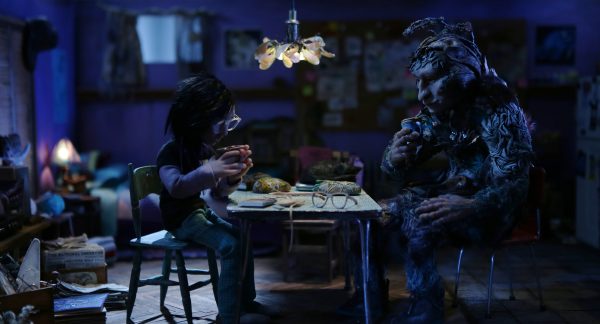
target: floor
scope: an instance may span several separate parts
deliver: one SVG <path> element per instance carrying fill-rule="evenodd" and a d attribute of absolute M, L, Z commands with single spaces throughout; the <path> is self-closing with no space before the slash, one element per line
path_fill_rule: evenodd
<path fill-rule="evenodd" d="M 496 258 L 496 270 L 494 274 L 494 298 L 491 319 L 484 319 L 487 296 L 488 251 L 473 249 L 465 251 L 459 291 L 459 307 L 452 308 L 453 284 L 456 264 L 457 250 L 448 248 L 441 251 L 438 256 L 439 269 L 445 280 L 447 291 L 445 305 L 445 318 L 447 323 L 600 323 L 600 251 L 579 245 L 564 245 L 556 243 L 540 243 L 535 248 L 538 264 L 541 269 L 543 293 L 547 310 L 540 313 L 535 282 L 531 267 L 529 249 L 525 247 L 513 247 L 510 252 L 514 277 L 515 301 L 508 301 L 508 286 L 507 255 L 499 252 Z M 276 257 L 257 258 L 255 272 L 258 300 L 281 311 L 282 315 L 275 323 L 357 323 L 357 319 L 349 319 L 335 315 L 335 308 L 350 296 L 350 292 L 344 291 L 344 278 L 340 274 L 331 282 L 327 282 L 325 275 L 316 275 L 295 271 L 288 282 L 282 282 L 280 259 Z M 185 322 L 178 289 L 170 289 L 166 303 L 174 317 L 168 319 L 161 315 L 158 306 L 158 287 L 143 287 L 139 289 L 132 318 L 137 323 L 173 323 Z M 210 287 L 204 287 L 191 294 L 195 323 L 210 323 L 214 321 L 217 312 Z M 406 307 L 407 294 L 404 288 L 401 264 L 390 267 L 389 276 L 391 281 L 390 296 L 392 312 L 398 312 Z M 109 281 L 127 285 L 131 266 L 130 262 L 119 262 L 109 269 Z M 160 261 L 145 261 L 142 266 L 142 276 L 159 273 Z M 107 312 L 107 323 L 125 323 L 125 311 Z M 206 259 L 192 259 L 187 264 L 196 267 L 206 267 Z M 319 262 L 309 262 L 313 268 Z"/>

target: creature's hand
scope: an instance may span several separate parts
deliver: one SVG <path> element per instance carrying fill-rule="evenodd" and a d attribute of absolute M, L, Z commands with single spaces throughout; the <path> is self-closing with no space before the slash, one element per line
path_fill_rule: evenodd
<path fill-rule="evenodd" d="M 246 166 L 246 162 L 240 162 L 240 158 L 242 157 L 241 150 L 234 150 L 223 153 L 220 157 L 216 158 L 213 156 L 206 164 L 212 172 L 216 178 L 221 178 L 235 175 L 240 173 Z"/>
<path fill-rule="evenodd" d="M 392 142 L 390 152 L 391 153 L 390 157 L 392 165 L 399 166 L 410 166 L 414 162 L 416 158 L 417 148 L 421 141 L 421 135 L 417 132 L 411 132 L 411 130 L 407 128 L 402 128 L 399 132 L 395 133 Z"/>
<path fill-rule="evenodd" d="M 425 200 L 414 210 L 422 221 L 432 221 L 432 225 L 443 225 L 445 224 L 459 221 L 474 214 L 475 212 L 474 200 L 460 196 L 451 194 L 447 194 Z"/>

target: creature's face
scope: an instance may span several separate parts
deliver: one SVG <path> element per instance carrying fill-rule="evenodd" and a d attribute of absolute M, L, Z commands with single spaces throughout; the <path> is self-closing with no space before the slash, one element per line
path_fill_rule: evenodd
<path fill-rule="evenodd" d="M 439 64 L 434 59 L 419 65 L 412 72 L 416 79 L 416 84 L 418 92 L 418 100 L 435 114 L 440 116 L 452 109 L 457 107 L 467 94 L 467 88 L 476 78 L 473 72 L 466 67 L 460 64 L 455 64 L 444 67 L 445 64 Z"/>

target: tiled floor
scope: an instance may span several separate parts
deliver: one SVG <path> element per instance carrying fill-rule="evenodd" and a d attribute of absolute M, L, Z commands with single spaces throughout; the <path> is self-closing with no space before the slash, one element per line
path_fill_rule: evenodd
<path fill-rule="evenodd" d="M 443 249 L 438 256 L 440 272 L 444 276 L 447 290 L 445 316 L 447 323 L 600 323 L 600 251 L 578 245 L 565 245 L 544 243 L 536 246 L 536 253 L 541 271 L 543 292 L 547 311 L 539 312 L 535 281 L 530 266 L 529 249 L 525 247 L 512 248 L 511 253 L 516 301 L 508 301 L 508 282 L 506 254 L 497 253 L 491 320 L 484 318 L 487 297 L 488 251 L 473 249 L 465 250 L 459 293 L 460 308 L 451 308 L 457 249 Z M 259 301 L 273 306 L 281 311 L 283 316 L 276 323 L 354 323 L 358 321 L 338 316 L 333 311 L 351 294 L 343 290 L 344 283 L 343 276 L 339 276 L 331 283 L 326 282 L 325 276 L 303 276 L 297 273 L 291 282 L 283 282 L 278 257 L 256 259 L 256 283 Z M 139 291 L 133 314 L 134 321 L 147 323 L 184 322 L 184 318 L 176 317 L 168 320 L 161 316 L 158 307 L 158 287 L 142 287 Z M 210 286 L 191 293 L 195 322 L 201 323 L 212 322 L 217 314 Z M 400 265 L 390 267 L 389 275 L 391 280 L 390 295 L 393 311 L 400 311 L 405 307 L 407 295 Z M 119 262 L 109 270 L 109 281 L 128 285 L 131 262 Z M 183 315 L 178 289 L 171 288 L 167 297 L 167 304 L 173 314 Z M 160 261 L 146 261 L 142 267 L 142 276 L 157 273 L 160 267 Z M 125 323 L 125 311 L 107 312 L 108 323 Z M 187 260 L 189 265 L 196 267 L 206 267 L 206 259 Z"/>

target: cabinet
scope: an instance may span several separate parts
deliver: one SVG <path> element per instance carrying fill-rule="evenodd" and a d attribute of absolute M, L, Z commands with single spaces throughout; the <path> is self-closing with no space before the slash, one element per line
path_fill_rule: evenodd
<path fill-rule="evenodd" d="M 600 248 L 600 119 L 598 115 L 598 104 L 600 100 L 600 78 L 585 78 L 581 80 L 578 95 L 576 114 L 577 125 L 576 129 L 577 133 L 576 180 L 576 235 L 577 239 L 596 248 Z"/>
<path fill-rule="evenodd" d="M 61 194 L 65 202 L 65 211 L 73 213 L 72 219 L 74 235 L 82 235 L 84 232 L 89 237 L 97 236 L 101 235 L 101 215 L 100 198 L 96 196 L 81 194 Z"/>

